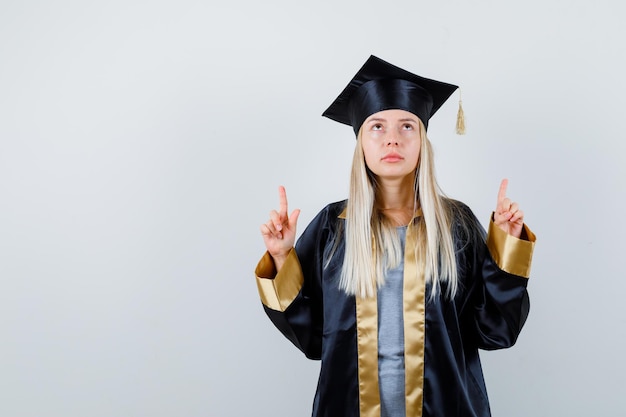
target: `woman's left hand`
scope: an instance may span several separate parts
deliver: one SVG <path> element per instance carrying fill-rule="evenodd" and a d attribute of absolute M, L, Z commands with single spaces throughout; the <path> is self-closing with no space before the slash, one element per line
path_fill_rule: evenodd
<path fill-rule="evenodd" d="M 504 231 L 517 238 L 520 238 L 523 229 L 524 217 L 523 211 L 519 209 L 518 203 L 511 201 L 506 195 L 508 183 L 508 179 L 503 179 L 498 193 L 497 205 L 494 216 L 494 223 Z"/>

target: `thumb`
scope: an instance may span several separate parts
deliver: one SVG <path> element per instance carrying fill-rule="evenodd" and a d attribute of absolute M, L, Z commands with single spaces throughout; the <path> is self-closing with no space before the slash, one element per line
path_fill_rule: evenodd
<path fill-rule="evenodd" d="M 297 223 L 298 218 L 300 214 L 300 209 L 295 209 L 291 214 L 289 218 L 289 224 L 291 228 L 295 228 Z"/>

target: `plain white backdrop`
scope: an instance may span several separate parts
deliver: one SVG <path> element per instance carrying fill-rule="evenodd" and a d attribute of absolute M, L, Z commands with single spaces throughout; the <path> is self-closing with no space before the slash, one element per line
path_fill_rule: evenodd
<path fill-rule="evenodd" d="M 326 203 L 346 198 L 354 137 L 351 129 L 320 116 L 370 54 L 427 77 L 461 85 L 467 120 L 467 136 L 454 135 L 457 94 L 432 118 L 428 133 L 435 147 L 439 179 L 445 193 L 470 205 L 485 225 L 494 206 L 500 178 L 510 179 L 509 195 L 520 203 L 538 238 L 530 283 L 531 313 L 517 345 L 505 351 L 481 353 L 494 416 L 620 416 L 624 414 L 623 376 L 626 372 L 626 325 L 623 259 L 625 223 L 621 218 L 626 185 L 624 119 L 626 89 L 622 1 L 375 1 L 156 1 L 0 0 L 0 415 L 4 417 L 310 416 L 319 363 L 306 360 L 264 317 L 252 271 L 264 248 L 258 227 L 277 204 L 277 186 L 286 185 L 291 208 L 301 208 L 300 231 Z"/>

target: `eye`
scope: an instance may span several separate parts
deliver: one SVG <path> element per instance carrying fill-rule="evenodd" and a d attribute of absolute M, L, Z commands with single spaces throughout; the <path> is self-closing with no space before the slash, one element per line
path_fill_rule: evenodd
<path fill-rule="evenodd" d="M 413 130 L 414 128 L 412 124 L 408 123 L 407 123 L 403 125 L 403 129 L 406 130 Z"/>
<path fill-rule="evenodd" d="M 372 130 L 377 131 L 382 130 L 383 127 L 382 124 L 378 123 L 372 125 Z"/>

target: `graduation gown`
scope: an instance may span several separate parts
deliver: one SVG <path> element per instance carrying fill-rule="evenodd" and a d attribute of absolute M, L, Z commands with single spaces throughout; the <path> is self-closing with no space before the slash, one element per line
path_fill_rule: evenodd
<path fill-rule="evenodd" d="M 417 241 L 417 228 L 409 226 L 407 230 L 404 271 L 403 308 L 406 409 L 407 417 L 450 417 L 491 416 L 478 350 L 507 348 L 515 343 L 529 312 L 527 285 L 535 235 L 524 225 L 523 239 L 517 239 L 505 233 L 491 221 L 487 235 L 469 208 L 461 203 L 450 201 L 456 211 L 453 222 L 459 279 L 459 289 L 453 299 L 440 294 L 431 299 L 430 287 L 412 255 Z M 377 297 L 364 299 L 348 295 L 338 287 L 345 248 L 342 233 L 345 214 L 345 201 L 328 205 L 312 220 L 300 237 L 280 271 L 276 272 L 271 256 L 266 252 L 256 267 L 257 286 L 265 312 L 279 331 L 310 359 L 321 360 L 320 374 L 312 412 L 312 417 L 380 417 L 378 374 Z M 329 263 L 325 264 L 334 246 L 334 254 Z"/>

